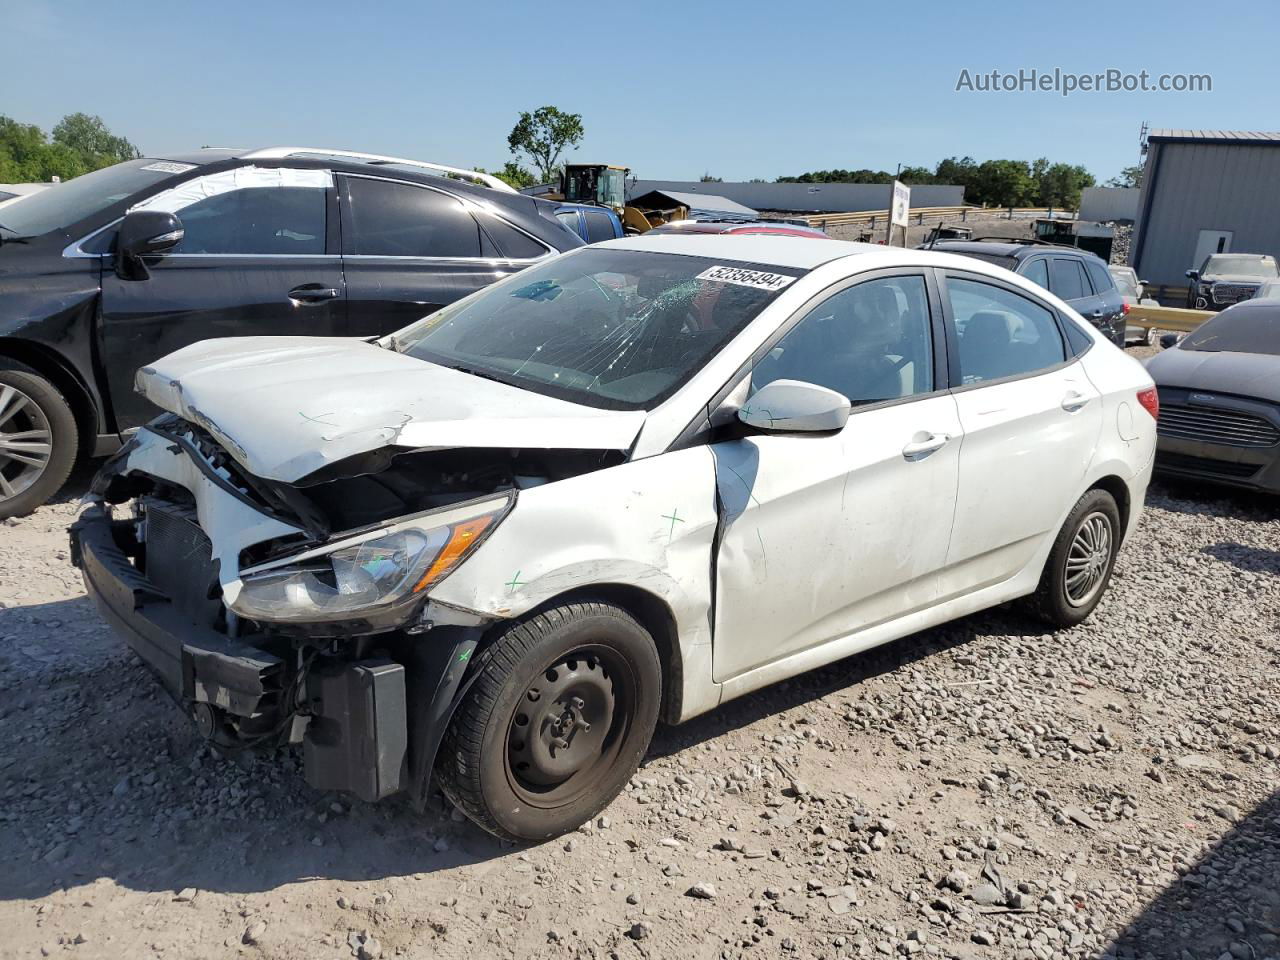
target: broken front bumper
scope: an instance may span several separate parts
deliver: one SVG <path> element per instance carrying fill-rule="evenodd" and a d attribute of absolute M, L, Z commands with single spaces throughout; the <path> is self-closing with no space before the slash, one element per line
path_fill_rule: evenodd
<path fill-rule="evenodd" d="M 233 638 L 192 620 L 187 607 L 168 595 L 133 564 L 129 553 L 136 550 L 130 522 L 114 521 L 105 509 L 93 505 L 70 528 L 72 560 L 81 569 L 87 592 L 106 620 L 160 680 L 165 689 L 194 720 L 201 734 L 224 747 L 277 745 L 302 739 L 307 782 L 319 789 L 347 791 L 370 802 L 407 789 L 419 806 L 424 804 L 439 743 L 455 707 L 474 674 L 467 669 L 482 634 L 480 627 L 440 626 L 417 638 L 401 634 L 384 638 L 376 654 L 357 644 L 328 640 L 299 657 L 299 641 L 261 634 Z M 233 727 L 239 738 L 224 736 Z"/>

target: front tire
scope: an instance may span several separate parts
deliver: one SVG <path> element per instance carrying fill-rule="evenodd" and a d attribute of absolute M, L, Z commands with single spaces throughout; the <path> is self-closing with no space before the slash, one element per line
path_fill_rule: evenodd
<path fill-rule="evenodd" d="M 1083 495 L 1072 510 L 1055 540 L 1036 592 L 1029 599 L 1031 610 L 1043 620 L 1057 627 L 1071 627 L 1083 622 L 1097 606 L 1109 583 L 1122 533 L 1119 510 L 1111 494 L 1102 489 L 1092 489 Z"/>
<path fill-rule="evenodd" d="M 74 464 L 79 440 L 76 420 L 68 403 L 57 388 L 28 368 L 10 364 L 0 366 L 0 519 L 29 514 L 53 496 L 66 480 Z"/>
<path fill-rule="evenodd" d="M 446 796 L 479 826 L 499 838 L 512 841 L 542 841 L 573 830 L 602 810 L 618 795 L 643 758 L 655 729 L 661 697 L 662 671 L 654 639 L 628 612 L 607 603 L 585 602 L 556 607 L 504 628 L 477 662 L 480 673 L 450 721 L 437 758 L 437 779 Z"/>

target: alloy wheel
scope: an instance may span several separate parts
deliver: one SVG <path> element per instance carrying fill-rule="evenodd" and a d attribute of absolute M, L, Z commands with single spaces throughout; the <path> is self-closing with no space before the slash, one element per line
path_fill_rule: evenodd
<path fill-rule="evenodd" d="M 47 415 L 31 397 L 16 387 L 8 384 L 0 384 L 0 501 L 16 497 L 34 484 L 47 470 L 53 453 L 52 432 Z"/>
<path fill-rule="evenodd" d="M 1085 516 L 1078 527 L 1069 549 L 1066 562 L 1064 588 L 1067 601 L 1073 606 L 1083 606 L 1090 602 L 1101 588 L 1111 565 L 1113 535 L 1110 521 L 1105 514 L 1095 511 Z"/>

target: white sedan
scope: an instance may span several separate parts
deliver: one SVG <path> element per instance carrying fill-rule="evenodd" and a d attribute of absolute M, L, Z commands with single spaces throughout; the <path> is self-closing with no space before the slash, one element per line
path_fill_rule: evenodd
<path fill-rule="evenodd" d="M 1119 548 L 1137 524 L 1152 467 L 1157 399 L 1150 377 L 1058 298 L 1012 273 L 966 257 L 813 238 L 676 235 L 599 243 L 529 267 L 383 340 L 247 338 L 196 343 L 140 370 L 138 390 L 165 411 L 104 468 L 72 533 L 74 555 L 102 611 L 213 743 L 228 749 L 302 743 L 309 782 L 374 800 L 401 791 L 423 803 L 433 781 L 480 826 L 507 839 L 544 839 L 580 826 L 614 798 L 643 759 L 658 718 L 677 724 L 754 689 L 891 640 L 1018 597 L 1057 628 L 1081 623 L 1104 595 Z"/>

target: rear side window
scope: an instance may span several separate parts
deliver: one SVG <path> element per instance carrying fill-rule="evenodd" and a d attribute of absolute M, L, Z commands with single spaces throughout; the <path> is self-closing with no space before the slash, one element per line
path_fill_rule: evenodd
<path fill-rule="evenodd" d="M 261 255 L 321 254 L 325 252 L 325 191 L 306 187 L 264 187 L 242 189 L 216 194 L 181 208 L 178 212 L 184 231 L 184 238 L 171 252 L 179 254 L 255 254 Z"/>
<path fill-rule="evenodd" d="M 1092 284 L 1095 294 L 1101 294 L 1111 291 L 1115 286 L 1112 276 L 1100 263 L 1092 261 L 1083 261 Z"/>
<path fill-rule="evenodd" d="M 1045 289 L 1049 289 L 1048 267 L 1047 258 L 1039 257 L 1030 261 L 1019 271 L 1022 276 Z"/>
<path fill-rule="evenodd" d="M 1064 344 L 1052 311 L 1028 298 L 991 284 L 948 276 L 946 283 L 954 319 L 962 384 L 970 384 L 1033 373 L 1066 361 Z"/>
<path fill-rule="evenodd" d="M 499 218 L 486 215 L 483 219 L 484 230 L 497 245 L 504 257 L 514 259 L 534 259 L 547 253 L 547 247 L 527 235 Z"/>
<path fill-rule="evenodd" d="M 1056 257 L 1051 260 L 1051 289 L 1057 296 L 1068 301 L 1080 299 L 1091 294 L 1080 262 L 1074 258 Z"/>
<path fill-rule="evenodd" d="M 615 238 L 615 230 L 611 218 L 605 213 L 598 211 L 584 211 L 587 233 L 587 243 L 594 243 Z"/>
<path fill-rule="evenodd" d="M 437 258 L 477 258 L 482 255 L 479 224 L 457 199 L 430 188 L 395 182 L 353 177 L 348 180 L 350 199 L 350 224 L 343 232 L 344 253 L 350 255 Z"/>

